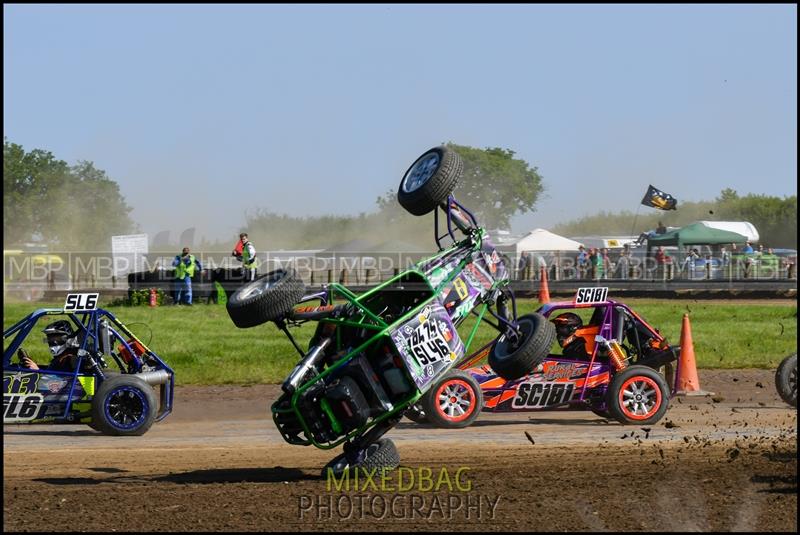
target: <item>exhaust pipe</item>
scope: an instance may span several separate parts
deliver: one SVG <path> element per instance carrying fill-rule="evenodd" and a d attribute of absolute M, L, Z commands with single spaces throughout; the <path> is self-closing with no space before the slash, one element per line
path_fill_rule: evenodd
<path fill-rule="evenodd" d="M 288 378 L 282 385 L 282 390 L 287 394 L 292 396 L 309 370 L 311 370 L 317 363 L 324 354 L 325 349 L 329 344 L 332 338 L 324 338 L 319 341 L 318 345 L 311 348 L 305 358 L 298 363 Z"/>
<path fill-rule="evenodd" d="M 146 372 L 134 374 L 134 376 L 139 378 L 143 380 L 148 384 L 152 386 L 159 385 L 167 383 L 170 379 L 170 374 L 165 370 L 155 370 L 157 371 Z"/>

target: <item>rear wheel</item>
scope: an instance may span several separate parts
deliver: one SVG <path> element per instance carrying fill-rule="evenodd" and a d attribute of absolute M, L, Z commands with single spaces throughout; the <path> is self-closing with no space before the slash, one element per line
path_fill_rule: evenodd
<path fill-rule="evenodd" d="M 781 399 L 792 406 L 797 407 L 797 354 L 795 353 L 785 358 L 780 364 L 776 372 L 776 387 Z"/>
<path fill-rule="evenodd" d="M 430 149 L 416 160 L 406 172 L 399 187 L 397 196 L 400 204 L 410 213 L 417 216 L 424 215 L 434 210 L 442 203 L 446 203 L 448 197 L 455 188 L 463 172 L 463 163 L 459 155 L 452 149 L 443 146 Z"/>
<path fill-rule="evenodd" d="M 107 435 L 130 436 L 136 436 L 144 434 L 154 423 L 157 409 L 156 397 L 152 387 L 138 377 L 127 375 L 118 375 L 110 377 L 102 382 L 92 402 L 92 421 L 89 426 Z"/>
<path fill-rule="evenodd" d="M 423 397 L 421 403 L 422 410 L 428 421 L 437 427 L 444 428 L 462 428 L 471 425 L 479 415 L 483 405 L 483 398 L 481 388 L 472 375 L 467 372 L 459 370 L 451 370 L 433 384 Z"/>
<path fill-rule="evenodd" d="M 609 385 L 607 396 L 607 405 L 610 416 L 624 424 L 653 424 L 659 421 L 667 411 L 669 396 L 669 389 L 663 377 L 654 369 L 644 366 L 635 365 L 627 368 L 614 376 Z"/>
<path fill-rule="evenodd" d="M 518 317 L 517 322 L 520 332 L 516 340 L 507 334 L 502 335 L 493 346 L 488 358 L 488 363 L 497 374 L 507 380 L 515 380 L 527 374 L 538 364 L 546 358 L 555 339 L 556 334 L 554 325 L 540 314 L 533 313 Z"/>
<path fill-rule="evenodd" d="M 298 301 L 303 297 L 305 290 L 303 282 L 296 277 L 294 271 L 279 269 L 271 272 L 240 287 L 229 297 L 226 308 L 234 324 L 241 329 L 256 326 L 282 317 L 291 310 Z"/>
<path fill-rule="evenodd" d="M 328 479 L 329 470 L 336 477 L 343 475 L 346 471 L 361 470 L 368 473 L 374 470 L 380 471 L 394 469 L 398 467 L 400 462 L 399 454 L 393 442 L 387 438 L 382 438 L 368 446 L 363 451 L 363 460 L 351 466 L 345 453 L 343 453 L 333 459 L 323 467 L 322 474 L 322 479 Z"/>

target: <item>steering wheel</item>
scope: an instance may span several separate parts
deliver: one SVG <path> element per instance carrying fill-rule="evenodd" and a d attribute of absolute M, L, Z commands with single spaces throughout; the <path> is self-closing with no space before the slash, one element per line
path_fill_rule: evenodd
<path fill-rule="evenodd" d="M 17 352 L 18 364 L 19 366 L 24 367 L 25 367 L 23 360 L 24 359 L 32 360 L 24 349 L 20 347 Z"/>

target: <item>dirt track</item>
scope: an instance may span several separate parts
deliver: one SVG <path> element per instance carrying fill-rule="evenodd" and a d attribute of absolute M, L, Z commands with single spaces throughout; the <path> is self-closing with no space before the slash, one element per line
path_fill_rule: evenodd
<path fill-rule="evenodd" d="M 272 530 L 568 530 L 797 531 L 797 413 L 778 399 L 771 371 L 741 371 L 700 371 L 702 388 L 716 392 L 717 397 L 674 399 L 665 419 L 648 429 L 607 422 L 588 412 L 539 412 L 511 415 L 482 415 L 472 428 L 444 432 L 403 421 L 390 434 L 402 456 L 406 484 L 415 476 L 413 489 L 397 491 L 397 479 L 384 482 L 388 490 L 378 492 L 369 482 L 347 492 L 328 488 L 319 475 L 321 466 L 339 452 L 286 445 L 265 413 L 277 390 L 276 386 L 178 388 L 175 413 L 140 438 L 106 438 L 83 426 L 20 426 L 4 428 L 4 531 L 101 530 L 167 531 Z M 434 485 L 443 476 L 454 486 L 451 492 L 444 479 L 437 493 L 420 488 L 419 470 L 431 469 Z"/>

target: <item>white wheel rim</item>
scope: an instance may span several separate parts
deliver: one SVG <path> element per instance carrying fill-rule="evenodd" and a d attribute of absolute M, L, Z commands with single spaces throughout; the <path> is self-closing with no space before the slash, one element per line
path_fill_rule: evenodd
<path fill-rule="evenodd" d="M 657 394 L 655 389 L 647 383 L 643 382 L 632 382 L 623 392 L 623 404 L 630 413 L 639 416 L 643 416 L 649 413 L 655 406 L 657 402 Z"/>
<path fill-rule="evenodd" d="M 269 280 L 260 280 L 254 283 L 248 288 L 244 289 L 241 294 L 241 299 L 246 299 L 254 295 L 259 295 L 263 293 L 270 288 L 274 286 L 282 277 L 277 277 Z"/>
<path fill-rule="evenodd" d="M 460 384 L 453 384 L 445 387 L 439 396 L 439 404 L 442 412 L 451 418 L 462 416 L 467 413 L 471 403 L 471 399 L 470 392 Z"/>

